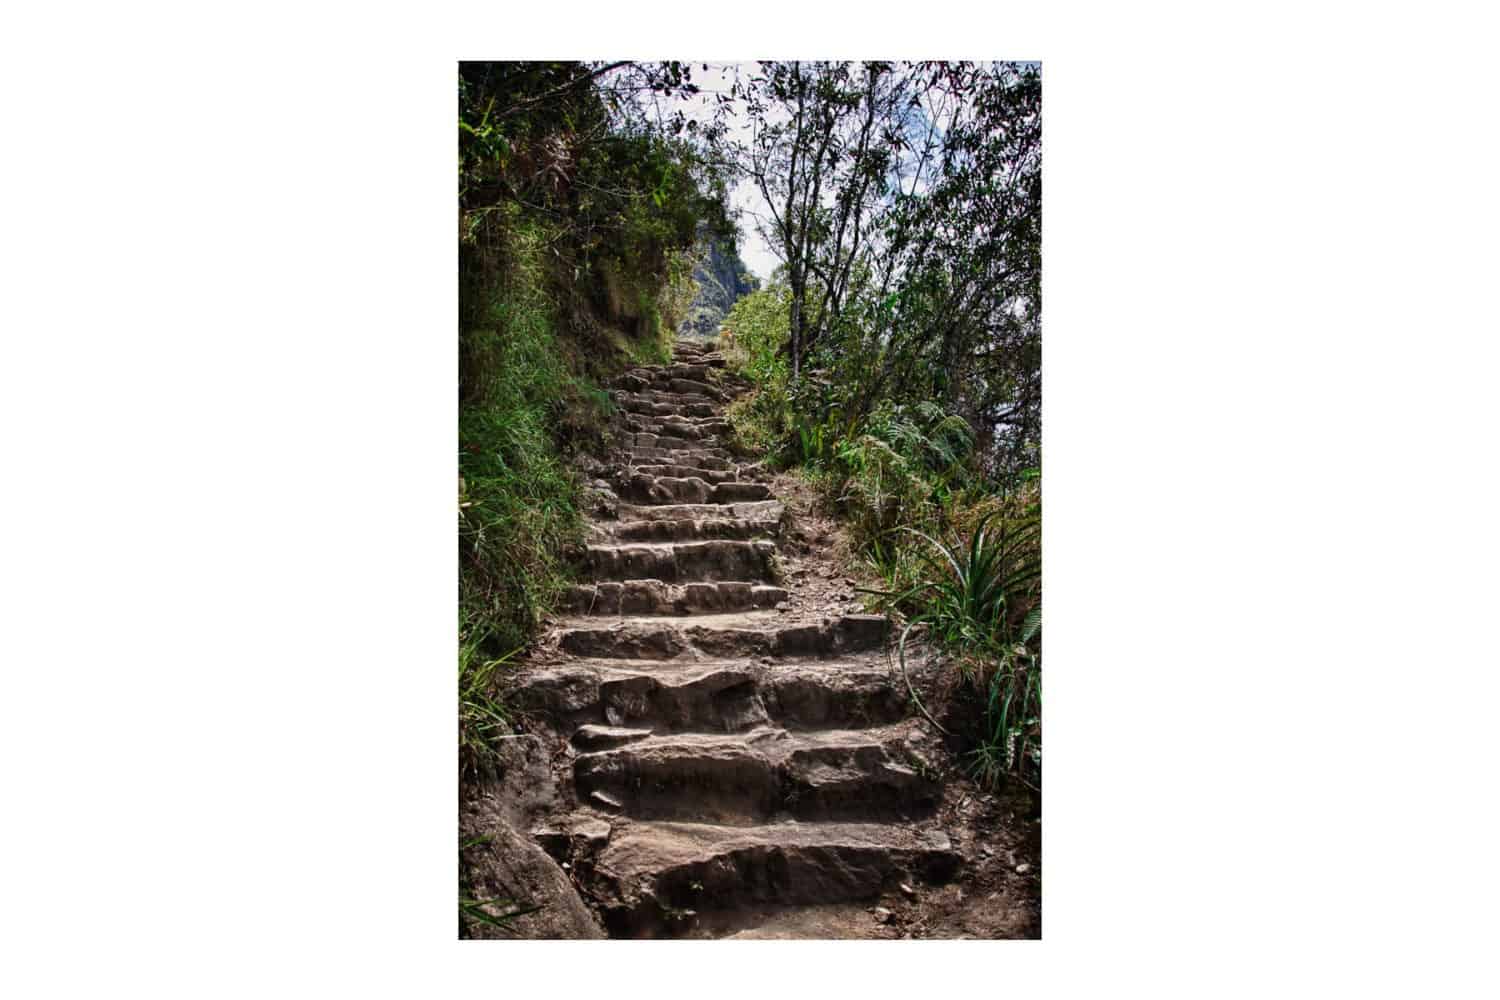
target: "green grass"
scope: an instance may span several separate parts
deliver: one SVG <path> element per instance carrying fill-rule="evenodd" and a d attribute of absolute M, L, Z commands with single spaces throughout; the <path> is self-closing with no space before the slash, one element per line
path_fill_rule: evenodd
<path fill-rule="evenodd" d="M 655 363 L 670 358 L 671 332 L 662 324 L 659 306 L 644 279 L 626 271 L 622 287 L 628 287 L 640 324 L 631 330 L 601 324 L 599 315 L 578 313 L 591 299 L 548 256 L 557 233 L 513 210 L 493 214 L 493 253 L 483 268 L 467 273 L 461 289 L 458 530 L 460 574 L 459 586 L 461 774 L 472 780 L 493 761 L 492 743 L 508 731 L 509 714 L 499 695 L 504 664 L 533 643 L 542 622 L 574 579 L 567 553 L 585 539 L 580 477 L 571 469 L 570 456 L 578 451 L 601 452 L 615 406 L 598 382 L 630 363 Z"/>
<path fill-rule="evenodd" d="M 511 733 L 511 719 L 509 710 L 498 694 L 498 672 L 519 650 L 497 657 L 485 656 L 478 639 L 461 631 L 458 664 L 459 704 L 459 754 L 461 779 L 475 780 L 494 773 L 499 741 Z"/>
<path fill-rule="evenodd" d="M 469 323 L 460 329 L 459 490 L 459 687 L 461 775 L 472 780 L 493 764 L 495 743 L 509 730 L 509 715 L 498 693 L 503 665 L 531 642 L 541 621 L 571 580 L 565 549 L 583 538 L 578 479 L 565 462 L 564 447 L 597 440 L 608 413 L 608 398 L 599 388 L 574 374 L 557 332 L 556 307 L 543 261 L 546 232 L 518 224 L 509 231 L 505 267 L 497 269 L 482 287 L 469 286 Z"/>

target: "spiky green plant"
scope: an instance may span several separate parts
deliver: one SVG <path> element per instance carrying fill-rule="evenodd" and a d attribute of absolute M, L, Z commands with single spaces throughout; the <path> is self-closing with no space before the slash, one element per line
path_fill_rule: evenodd
<path fill-rule="evenodd" d="M 480 778 L 494 767 L 498 754 L 498 743 L 510 733 L 510 718 L 506 707 L 498 692 L 498 670 L 519 652 L 519 648 L 498 657 L 485 657 L 482 652 L 482 637 L 461 633 L 458 664 L 459 710 L 459 756 L 461 777 L 466 781 Z"/>
<path fill-rule="evenodd" d="M 896 606 L 913 609 L 896 645 L 901 671 L 915 705 L 935 727 L 947 732 L 922 703 L 907 669 L 907 648 L 913 634 L 924 630 L 934 641 L 961 654 L 958 659 L 964 681 L 987 691 L 983 733 L 974 766 L 981 779 L 993 785 L 1003 773 L 1021 777 L 1023 771 L 1040 768 L 1040 660 L 1032 645 L 1040 632 L 1040 607 L 1017 620 L 1035 597 L 1040 570 L 1039 547 L 1040 515 L 1010 521 L 994 510 L 981 518 L 965 544 L 946 544 L 919 530 L 904 527 L 897 529 L 926 541 L 921 581 L 901 593 L 872 591 Z"/>

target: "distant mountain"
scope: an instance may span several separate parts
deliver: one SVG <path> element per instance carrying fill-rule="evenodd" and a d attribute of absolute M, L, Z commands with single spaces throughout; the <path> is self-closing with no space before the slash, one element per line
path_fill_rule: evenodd
<path fill-rule="evenodd" d="M 687 317 L 678 325 L 677 336 L 702 339 L 715 335 L 724 318 L 737 300 L 758 288 L 760 283 L 747 269 L 732 241 L 713 236 L 706 228 L 700 228 L 698 250 L 702 256 L 692 275 L 698 284 L 698 293 L 688 308 Z"/>

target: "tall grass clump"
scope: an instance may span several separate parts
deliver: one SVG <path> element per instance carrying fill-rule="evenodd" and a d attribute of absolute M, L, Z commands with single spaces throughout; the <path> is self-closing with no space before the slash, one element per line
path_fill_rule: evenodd
<path fill-rule="evenodd" d="M 568 574 L 562 555 L 565 545 L 582 537 L 582 521 L 576 498 L 578 482 L 562 460 L 559 435 L 603 419 L 585 420 L 578 408 L 602 407 L 603 394 L 572 376 L 559 346 L 540 261 L 544 234 L 523 226 L 513 232 L 497 283 L 488 290 L 472 324 L 461 332 L 461 379 L 459 425 L 459 517 L 461 638 L 496 656 L 528 644 L 539 618 L 567 584 Z"/>
<path fill-rule="evenodd" d="M 909 613 L 896 650 L 905 676 L 908 641 L 919 631 L 955 656 L 963 684 L 982 702 L 977 723 L 968 734 L 970 763 L 977 778 L 992 788 L 1011 778 L 1034 789 L 1039 786 L 1041 765 L 1040 552 L 1040 506 L 1013 497 L 982 514 L 967 535 L 942 540 L 911 528 L 898 529 L 923 543 L 916 551 L 917 582 L 901 593 L 880 594 Z M 924 715 L 928 712 L 912 687 L 911 693 Z M 929 721 L 944 729 L 929 713 Z"/>

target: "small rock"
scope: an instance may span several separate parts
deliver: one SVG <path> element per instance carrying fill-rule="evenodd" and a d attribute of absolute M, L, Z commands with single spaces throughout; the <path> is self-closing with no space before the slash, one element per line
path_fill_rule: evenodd
<path fill-rule="evenodd" d="M 573 834 L 574 838 L 581 840 L 590 847 L 598 849 L 608 842 L 612 831 L 610 824 L 601 820 L 585 819 L 574 823 Z"/>
<path fill-rule="evenodd" d="M 1015 870 L 1017 874 L 1024 875 L 1030 872 L 1031 868 L 1029 864 L 1024 863 L 1016 866 Z"/>
<path fill-rule="evenodd" d="M 856 585 L 856 580 L 851 577 L 846 577 L 845 580 L 846 584 L 852 587 Z"/>
<path fill-rule="evenodd" d="M 877 907 L 871 910 L 877 922 L 882 923 L 889 923 L 893 917 L 893 913 L 890 909 L 883 907 Z"/>
<path fill-rule="evenodd" d="M 900 891 L 909 898 L 916 899 L 916 891 L 909 885 L 905 883 L 901 883 L 899 886 Z"/>
<path fill-rule="evenodd" d="M 948 836 L 943 831 L 931 831 L 924 835 L 926 840 L 935 850 L 947 851 L 951 849 L 951 842 Z"/>
<path fill-rule="evenodd" d="M 783 601 L 775 604 L 775 611 L 784 613 L 790 610 L 790 603 L 787 601 Z"/>

